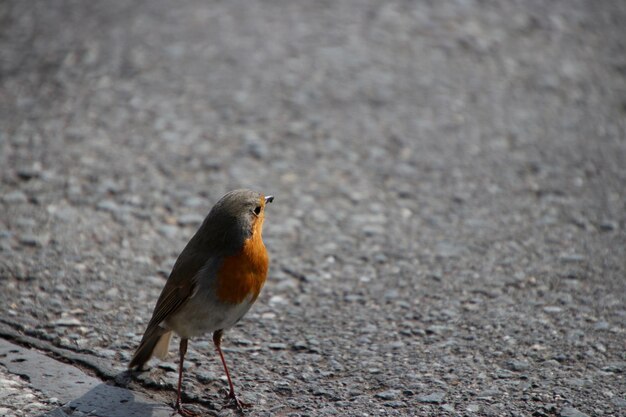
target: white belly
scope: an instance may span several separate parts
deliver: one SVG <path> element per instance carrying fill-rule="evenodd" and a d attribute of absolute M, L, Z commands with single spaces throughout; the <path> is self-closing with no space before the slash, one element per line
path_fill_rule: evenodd
<path fill-rule="evenodd" d="M 189 338 L 213 332 L 222 329 L 226 330 L 233 326 L 245 315 L 252 305 L 251 296 L 239 304 L 230 304 L 219 302 L 211 297 L 203 297 L 198 294 L 196 294 L 175 314 L 164 322 L 164 327 L 172 330 L 183 338 Z"/>

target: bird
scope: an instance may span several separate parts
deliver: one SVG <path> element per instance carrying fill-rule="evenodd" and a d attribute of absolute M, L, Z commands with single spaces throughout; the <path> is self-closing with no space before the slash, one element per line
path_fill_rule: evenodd
<path fill-rule="evenodd" d="M 150 320 L 139 344 L 128 366 L 132 370 L 141 370 L 152 356 L 165 360 L 173 332 L 180 336 L 177 394 L 175 409 L 180 414 L 188 417 L 197 415 L 183 406 L 181 400 L 183 365 L 189 339 L 210 333 L 224 368 L 229 387 L 228 398 L 241 411 L 248 405 L 242 402 L 236 394 L 221 347 L 224 332 L 235 325 L 248 311 L 257 299 L 266 280 L 269 267 L 269 257 L 262 238 L 266 204 L 271 203 L 275 198 L 247 189 L 237 189 L 227 193 L 214 205 L 197 231 L 179 255 L 156 303 Z"/>

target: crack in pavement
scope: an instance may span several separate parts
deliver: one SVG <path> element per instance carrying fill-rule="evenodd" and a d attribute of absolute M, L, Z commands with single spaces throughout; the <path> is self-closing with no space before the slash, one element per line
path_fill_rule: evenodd
<path fill-rule="evenodd" d="M 27 379 L 31 387 L 51 399 L 55 398 L 63 405 L 42 416 L 70 416 L 76 412 L 95 416 L 118 417 L 146 416 L 159 417 L 171 416 L 172 408 L 160 402 L 155 401 L 142 393 L 123 388 L 105 383 L 98 379 L 87 374 L 77 367 L 63 363 L 33 349 L 29 349 L 12 343 L 0 337 L 0 362 L 10 373 L 21 376 Z M 2 334 L 5 335 L 6 331 L 3 327 Z"/>
<path fill-rule="evenodd" d="M 123 369 L 111 367 L 109 364 L 91 355 L 73 351 L 55 346 L 47 341 L 23 334 L 16 330 L 22 327 L 17 323 L 13 323 L 5 318 L 0 321 L 0 337 L 11 340 L 26 347 L 39 349 L 39 350 L 51 353 L 73 364 L 78 364 L 87 368 L 94 372 L 99 377 L 105 380 L 114 381 L 119 385 L 123 385 L 124 381 L 118 378 Z"/>
<path fill-rule="evenodd" d="M 22 334 L 3 319 L 0 323 L 0 365 L 5 366 L 10 373 L 26 379 L 33 389 L 42 393 L 49 398 L 58 399 L 64 406 L 44 416 L 67 416 L 76 411 L 105 416 L 170 416 L 173 408 L 165 404 L 166 400 L 157 402 L 143 393 L 126 388 L 131 382 L 131 376 L 126 369 L 118 369 L 93 356 L 57 347 L 46 341 Z M 211 406 L 207 402 L 197 398 L 187 398 L 188 403 L 206 406 Z M 134 379 L 132 381 L 142 387 L 165 391 L 163 387 L 158 385 L 147 387 Z M 86 374 L 79 366 L 94 372 L 100 379 Z"/>

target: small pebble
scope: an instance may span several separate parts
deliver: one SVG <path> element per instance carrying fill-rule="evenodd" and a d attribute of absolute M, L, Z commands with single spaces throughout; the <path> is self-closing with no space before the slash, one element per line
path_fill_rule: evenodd
<path fill-rule="evenodd" d="M 510 370 L 518 372 L 525 371 L 529 370 L 530 369 L 530 365 L 528 361 L 522 360 L 516 360 L 514 359 L 507 362 L 507 366 Z"/>
<path fill-rule="evenodd" d="M 273 350 L 283 350 L 287 348 L 287 345 L 284 343 L 272 343 L 268 344 L 268 347 Z"/>
<path fill-rule="evenodd" d="M 19 204 L 26 203 L 28 200 L 26 195 L 21 191 L 17 190 L 5 194 L 2 198 L 3 201 L 8 204 Z"/>
<path fill-rule="evenodd" d="M 565 407 L 561 410 L 560 415 L 560 417 L 589 417 L 588 415 L 584 413 L 573 407 Z"/>
<path fill-rule="evenodd" d="M 571 254 L 561 254 L 560 256 L 560 260 L 565 263 L 577 263 L 582 262 L 586 260 L 586 257 L 583 255 L 573 253 Z"/>
<path fill-rule="evenodd" d="M 426 330 L 426 334 L 430 334 L 441 335 L 450 329 L 446 326 L 442 325 L 430 325 Z"/>
<path fill-rule="evenodd" d="M 506 379 L 515 377 L 515 375 L 512 371 L 505 369 L 501 369 L 496 372 L 496 376 L 501 379 Z"/>
<path fill-rule="evenodd" d="M 407 404 L 403 401 L 390 401 L 383 404 L 384 406 L 392 408 L 401 408 L 406 407 Z"/>
<path fill-rule="evenodd" d="M 443 400 L 446 394 L 443 392 L 436 392 L 429 394 L 416 397 L 419 402 L 428 403 L 439 403 L 443 402 Z"/>
<path fill-rule="evenodd" d="M 480 405 L 475 403 L 470 403 L 466 408 L 467 411 L 473 413 L 478 413 L 480 410 Z"/>
<path fill-rule="evenodd" d="M 22 180 L 27 181 L 40 176 L 41 170 L 36 168 L 21 168 L 16 171 L 17 176 Z"/>
<path fill-rule="evenodd" d="M 308 349 L 308 343 L 305 341 L 297 341 L 292 345 L 292 349 L 297 351 L 306 350 Z"/>
<path fill-rule="evenodd" d="M 171 362 L 163 362 L 159 363 L 158 367 L 165 370 L 169 372 L 177 372 L 178 370 L 178 366 L 175 364 Z"/>
<path fill-rule="evenodd" d="M 386 391 L 380 392 L 375 395 L 378 398 L 386 400 L 394 400 L 401 394 L 401 390 L 390 390 Z"/>
<path fill-rule="evenodd" d="M 204 217 L 198 214 L 187 214 L 180 216 L 177 221 L 180 226 L 193 226 L 198 225 L 202 223 L 204 219 Z"/>
<path fill-rule="evenodd" d="M 620 408 L 626 408 L 626 399 L 619 397 L 616 396 L 611 399 L 612 404 L 617 407 Z"/>
<path fill-rule="evenodd" d="M 104 211 L 114 213 L 119 211 L 119 207 L 116 202 L 115 202 L 111 200 L 104 200 L 99 202 L 96 206 L 97 210 Z"/>
<path fill-rule="evenodd" d="M 593 328 L 595 329 L 593 330 L 608 330 L 610 326 L 608 322 L 604 321 L 598 321 L 598 322 L 594 324 Z"/>
<path fill-rule="evenodd" d="M 210 371 L 205 370 L 201 370 L 196 372 L 197 377 L 199 382 L 204 383 L 206 383 L 219 380 L 216 374 Z"/>
<path fill-rule="evenodd" d="M 498 397 L 500 395 L 500 391 L 499 390 L 494 388 L 495 389 L 489 389 L 479 392 L 477 396 L 478 399 L 490 399 L 494 397 Z"/>
<path fill-rule="evenodd" d="M 158 232 L 162 235 L 168 238 L 174 238 L 177 236 L 179 228 L 177 226 L 165 224 L 158 227 Z"/>
<path fill-rule="evenodd" d="M 19 243 L 24 246 L 35 247 L 40 245 L 41 244 L 40 240 L 37 236 L 30 234 L 24 234 L 20 236 Z"/>
<path fill-rule="evenodd" d="M 602 370 L 606 372 L 619 373 L 623 373 L 626 369 L 626 361 L 615 361 L 617 362 L 612 362 L 603 367 Z"/>
<path fill-rule="evenodd" d="M 73 318 L 69 317 L 67 318 L 63 318 L 53 321 L 52 324 L 56 326 L 65 326 L 69 327 L 74 326 L 79 326 L 82 324 L 81 321 L 76 318 Z"/>

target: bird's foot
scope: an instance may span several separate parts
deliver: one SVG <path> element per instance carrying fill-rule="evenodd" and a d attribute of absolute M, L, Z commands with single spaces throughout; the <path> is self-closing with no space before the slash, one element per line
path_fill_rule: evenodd
<path fill-rule="evenodd" d="M 243 401 L 232 391 L 228 391 L 226 395 L 227 398 L 230 402 L 233 405 L 241 412 L 243 413 L 244 409 L 251 408 L 252 404 Z"/>
<path fill-rule="evenodd" d="M 172 415 L 174 415 L 178 414 L 184 417 L 200 417 L 201 415 L 200 413 L 196 412 L 184 407 L 180 403 L 176 403 L 175 406 L 176 413 Z"/>

